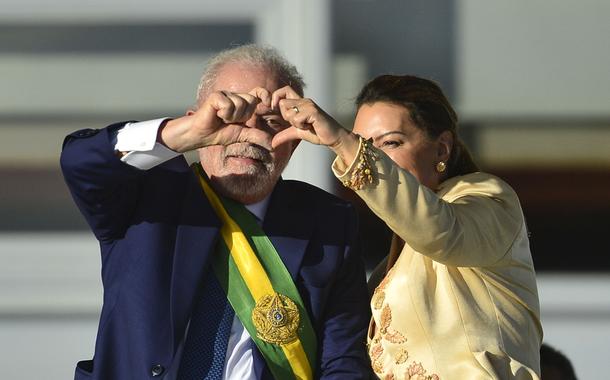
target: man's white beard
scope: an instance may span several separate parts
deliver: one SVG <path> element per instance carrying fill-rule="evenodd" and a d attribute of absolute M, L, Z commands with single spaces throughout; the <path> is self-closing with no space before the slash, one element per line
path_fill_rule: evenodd
<path fill-rule="evenodd" d="M 248 157 L 262 162 L 248 166 L 244 173 L 236 174 L 231 174 L 213 179 L 216 190 L 220 192 L 225 196 L 245 204 L 255 203 L 270 195 L 281 174 L 288 163 L 288 159 L 281 161 L 273 162 L 270 157 L 267 151 L 258 147 L 249 145 L 247 146 L 235 147 L 229 146 L 225 151 L 223 161 L 232 156 Z"/>

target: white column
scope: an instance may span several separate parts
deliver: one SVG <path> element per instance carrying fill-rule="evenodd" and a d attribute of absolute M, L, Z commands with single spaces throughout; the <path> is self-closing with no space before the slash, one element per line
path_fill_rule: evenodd
<path fill-rule="evenodd" d="M 286 56 L 288 60 L 295 64 L 304 77 L 307 85 L 305 90 L 306 96 L 312 98 L 325 109 L 332 113 L 334 109 L 332 89 L 330 74 L 332 70 L 332 57 L 330 37 L 330 2 L 326 0 L 278 0 L 270 3 L 269 8 L 275 8 L 270 12 L 260 12 L 256 24 L 256 38 L 257 42 L 268 44 L 277 48 Z M 326 147 L 315 146 L 302 141 L 293 156 L 289 165 L 284 174 L 284 178 L 292 178 L 305 181 L 327 190 L 331 190 L 332 182 L 330 164 L 332 155 Z"/>

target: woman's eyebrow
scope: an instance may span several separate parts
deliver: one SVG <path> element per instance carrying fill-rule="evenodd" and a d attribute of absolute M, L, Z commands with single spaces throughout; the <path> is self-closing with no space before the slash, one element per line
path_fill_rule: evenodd
<path fill-rule="evenodd" d="M 377 141 L 380 139 L 389 135 L 395 134 L 399 134 L 405 136 L 407 135 L 404 132 L 400 131 L 388 131 L 390 132 L 386 132 L 378 136 L 374 137 L 373 141 Z"/>

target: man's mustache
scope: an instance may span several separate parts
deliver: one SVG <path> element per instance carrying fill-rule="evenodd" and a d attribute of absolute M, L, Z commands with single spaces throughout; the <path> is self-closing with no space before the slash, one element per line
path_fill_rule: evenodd
<path fill-rule="evenodd" d="M 250 143 L 234 143 L 226 147 L 225 154 L 226 157 L 232 156 L 233 157 L 241 157 L 253 159 L 261 162 L 266 163 L 271 161 L 271 156 L 270 151 L 259 145 Z"/>

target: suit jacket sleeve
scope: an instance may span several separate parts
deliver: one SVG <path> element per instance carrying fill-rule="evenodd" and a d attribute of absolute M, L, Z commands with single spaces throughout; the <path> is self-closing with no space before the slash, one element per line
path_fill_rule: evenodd
<path fill-rule="evenodd" d="M 97 239 L 103 242 L 113 240 L 123 235 L 135 207 L 140 185 L 139 179 L 144 172 L 128 165 L 120 161 L 119 157 L 115 155 L 111 141 L 113 132 L 122 127 L 126 123 L 119 123 L 100 130 L 88 129 L 77 131 L 67 136 L 64 141 L 60 161 L 61 167 L 65 180 L 78 207 L 86 219 Z"/>
<path fill-rule="evenodd" d="M 364 267 L 358 242 L 357 229 L 357 217 L 354 211 L 350 206 L 346 226 L 348 246 L 345 250 L 343 264 L 340 268 L 329 296 L 329 300 L 324 319 L 324 323 L 319 350 L 321 363 L 320 379 L 369 379 L 371 373 L 369 360 L 366 351 L 366 332 L 370 318 L 370 312 Z"/>
<path fill-rule="evenodd" d="M 436 193 L 419 183 L 413 175 L 397 166 L 387 155 L 377 149 L 380 158 L 375 164 L 377 175 L 376 182 L 356 192 L 378 216 L 414 250 L 446 265 L 459 266 L 488 266 L 496 264 L 505 256 L 523 225 L 523 217 L 517 196 L 507 184 L 492 176 L 484 173 L 475 173 L 464 176 L 452 178 L 444 182 Z M 343 176 L 352 175 L 348 170 Z"/>

